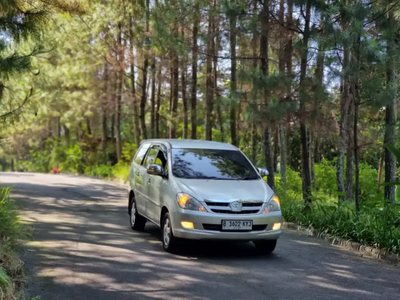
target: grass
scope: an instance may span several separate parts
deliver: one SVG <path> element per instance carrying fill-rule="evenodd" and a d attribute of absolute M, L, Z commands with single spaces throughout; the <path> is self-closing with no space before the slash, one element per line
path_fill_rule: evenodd
<path fill-rule="evenodd" d="M 361 170 L 361 201 L 361 207 L 358 213 L 355 209 L 354 201 L 342 201 L 338 202 L 337 197 L 335 172 L 331 172 L 334 167 L 326 163 L 316 167 L 316 187 L 313 191 L 313 203 L 310 211 L 306 211 L 303 204 L 301 178 L 299 174 L 291 170 L 288 171 L 287 187 L 285 191 L 278 177 L 277 184 L 277 193 L 281 200 L 284 221 L 291 222 L 342 238 L 351 240 L 366 245 L 384 249 L 400 255 L 400 204 L 387 203 L 382 194 L 378 193 L 377 172 L 368 166 L 362 166 Z"/>
<path fill-rule="evenodd" d="M 26 281 L 26 277 L 24 273 L 24 264 L 17 254 L 20 239 L 26 237 L 26 232 L 19 219 L 17 214 L 14 201 L 9 196 L 9 191 L 7 188 L 0 189 L 0 299 L 9 300 L 14 299 L 24 299 L 24 288 Z"/>
<path fill-rule="evenodd" d="M 355 210 L 353 203 L 348 202 L 327 204 L 316 201 L 313 205 L 312 210 L 308 212 L 304 211 L 303 205 L 301 202 L 284 199 L 282 202 L 282 212 L 285 221 L 298 223 L 303 226 L 310 227 L 329 234 L 342 238 L 351 240 L 362 244 L 379 248 L 384 248 L 391 252 L 400 254 L 400 205 L 392 204 L 379 205 L 375 207 L 363 206 L 358 214 Z"/>

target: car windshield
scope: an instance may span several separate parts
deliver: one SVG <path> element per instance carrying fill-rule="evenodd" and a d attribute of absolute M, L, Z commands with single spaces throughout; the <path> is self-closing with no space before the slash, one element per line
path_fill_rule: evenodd
<path fill-rule="evenodd" d="M 246 158 L 240 151 L 234 150 L 197 149 L 172 149 L 172 171 L 174 176 L 179 178 L 202 179 L 235 180 L 256 180 L 261 178 Z"/>

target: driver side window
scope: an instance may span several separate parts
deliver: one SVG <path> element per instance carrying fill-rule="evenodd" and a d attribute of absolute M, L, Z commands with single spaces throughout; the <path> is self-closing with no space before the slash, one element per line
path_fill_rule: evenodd
<path fill-rule="evenodd" d="M 158 148 L 154 148 L 150 149 L 147 155 L 143 164 L 144 167 L 146 168 L 150 165 L 155 163 L 158 151 Z"/>

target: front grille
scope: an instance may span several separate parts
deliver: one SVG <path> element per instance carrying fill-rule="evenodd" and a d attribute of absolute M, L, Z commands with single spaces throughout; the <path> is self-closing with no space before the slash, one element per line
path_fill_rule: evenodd
<path fill-rule="evenodd" d="M 262 201 L 240 201 L 242 204 L 242 210 L 238 212 L 232 211 L 230 205 L 231 201 L 216 201 L 206 200 L 205 202 L 212 212 L 222 214 L 253 214 L 257 213 L 261 210 L 263 203 Z"/>
<path fill-rule="evenodd" d="M 204 230 L 215 231 L 222 231 L 222 225 L 220 224 L 203 224 L 203 226 Z M 266 229 L 268 225 L 253 225 L 251 231 L 262 231 L 266 230 Z M 230 230 L 226 232 L 246 232 L 242 230 L 232 231 Z"/>
<path fill-rule="evenodd" d="M 258 213 L 259 211 L 259 209 L 255 210 L 243 210 L 239 212 L 235 212 L 228 210 L 211 209 L 214 213 L 229 214 L 251 214 Z"/>

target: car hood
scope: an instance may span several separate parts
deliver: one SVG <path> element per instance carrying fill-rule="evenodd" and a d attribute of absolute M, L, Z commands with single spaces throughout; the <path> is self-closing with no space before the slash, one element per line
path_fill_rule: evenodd
<path fill-rule="evenodd" d="M 192 195 L 200 200 L 249 200 L 268 201 L 274 194 L 273 190 L 262 180 L 215 180 L 193 179 L 184 179 L 176 178 L 181 186 L 182 191 Z"/>

